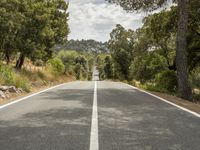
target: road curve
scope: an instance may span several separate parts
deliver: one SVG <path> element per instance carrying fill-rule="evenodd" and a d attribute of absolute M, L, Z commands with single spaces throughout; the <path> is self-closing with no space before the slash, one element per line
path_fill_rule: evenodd
<path fill-rule="evenodd" d="M 94 134 L 97 141 L 94 142 L 95 149 L 102 150 L 189 150 L 200 150 L 200 118 L 164 102 L 158 99 L 120 82 L 99 81 L 76 81 L 57 87 L 16 103 L 0 109 L 0 149 L 3 150 L 89 150 L 91 142 L 90 136 Z M 96 130 L 91 134 L 93 118 L 96 122 L 98 130 Z M 96 101 L 97 109 L 93 104 L 95 87 L 96 82 L 97 91 Z M 94 114 L 94 107 L 99 111 Z"/>

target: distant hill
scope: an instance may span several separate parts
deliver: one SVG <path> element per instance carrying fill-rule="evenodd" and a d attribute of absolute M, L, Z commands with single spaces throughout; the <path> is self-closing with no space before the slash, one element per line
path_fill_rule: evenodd
<path fill-rule="evenodd" d="M 107 47 L 107 43 L 100 42 L 93 40 L 71 40 L 62 45 L 58 45 L 56 46 L 56 50 L 69 50 L 84 51 L 88 52 L 103 53 L 108 53 L 109 51 Z"/>

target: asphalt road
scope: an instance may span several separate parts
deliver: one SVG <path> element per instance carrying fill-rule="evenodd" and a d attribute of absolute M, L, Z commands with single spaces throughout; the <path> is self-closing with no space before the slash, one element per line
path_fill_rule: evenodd
<path fill-rule="evenodd" d="M 130 87 L 125 84 L 118 82 L 101 81 L 76 81 L 55 88 L 28 98 L 19 102 L 0 109 L 0 150 L 200 150 L 200 118 L 164 102 L 138 90 Z M 96 82 L 96 93 L 95 90 L 95 82 Z M 96 103 L 95 99 L 96 94 Z"/>

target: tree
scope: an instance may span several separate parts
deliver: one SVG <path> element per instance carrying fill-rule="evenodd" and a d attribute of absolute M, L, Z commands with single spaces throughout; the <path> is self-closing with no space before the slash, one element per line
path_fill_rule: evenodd
<path fill-rule="evenodd" d="M 86 59 L 83 55 L 81 55 L 77 57 L 75 61 L 76 63 L 75 71 L 76 75 L 76 77 L 78 80 L 83 78 L 87 78 L 88 76 L 88 63 Z"/>
<path fill-rule="evenodd" d="M 74 69 L 75 64 L 76 66 L 76 58 L 80 55 L 75 51 L 67 51 L 63 50 L 59 52 L 57 56 L 58 58 L 62 60 L 62 61 L 65 66 L 65 73 L 70 72 L 72 72 Z"/>
<path fill-rule="evenodd" d="M 114 30 L 110 33 L 110 39 L 108 43 L 108 46 L 111 52 L 111 55 L 113 59 L 114 63 L 114 68 L 116 77 L 123 80 L 124 79 L 128 80 L 128 73 L 129 67 L 131 63 L 132 57 L 132 53 L 134 42 L 134 32 L 131 30 L 125 30 L 122 26 L 118 24 Z"/>
<path fill-rule="evenodd" d="M 153 52 L 146 52 L 143 54 L 136 57 L 132 63 L 130 67 L 130 78 L 132 78 L 138 80 L 142 83 L 145 83 L 147 81 L 154 80 L 155 75 L 164 70 L 167 70 L 167 62 L 165 58 L 157 53 L 156 51 L 151 51 Z"/>
<path fill-rule="evenodd" d="M 104 72 L 107 79 L 111 79 L 113 76 L 112 60 L 111 56 L 109 55 L 107 55 L 104 60 L 104 65 L 105 63 L 104 68 Z"/>
<path fill-rule="evenodd" d="M 25 19 L 25 20 L 22 26 L 18 32 L 17 35 L 16 41 L 18 50 L 20 54 L 20 55 L 16 63 L 16 68 L 21 69 L 22 66 L 26 57 L 32 57 L 33 54 L 34 56 L 34 52 L 40 50 L 43 55 L 43 57 L 51 57 L 52 53 L 52 52 L 51 48 L 56 44 L 62 43 L 67 37 L 69 30 L 67 23 L 68 18 L 67 7 L 68 9 L 68 4 L 63 0 L 54 0 L 50 1 L 40 0 L 33 0 L 29 1 L 19 0 L 20 2 L 20 6 L 18 10 L 18 12 L 24 15 Z"/>
<path fill-rule="evenodd" d="M 7 64 L 9 64 L 11 55 L 12 54 L 17 50 L 16 40 L 18 31 L 21 29 L 22 25 L 24 22 L 24 14 L 22 14 L 17 10 L 19 10 L 20 2 L 19 0 L 3 0 L 1 1 L 0 2 L 0 46 L 1 44 L 0 51 L 3 53 L 6 60 Z"/>
<path fill-rule="evenodd" d="M 175 42 L 176 30 L 176 23 L 178 22 L 174 21 L 177 19 L 177 7 L 170 7 L 172 8 L 168 11 L 162 11 L 149 16 L 144 19 L 144 24 L 142 28 L 144 28 L 143 31 L 149 42 L 150 43 L 152 43 L 149 46 L 154 48 L 154 51 L 156 51 L 166 59 L 168 65 L 168 69 L 176 71 L 176 61 L 175 52 L 176 46 Z M 141 40 L 138 41 L 141 42 Z"/>
<path fill-rule="evenodd" d="M 192 99 L 192 94 L 190 85 L 188 79 L 188 73 L 187 46 L 187 42 L 186 38 L 188 27 L 187 29 L 188 21 L 188 6 L 187 4 L 188 0 L 177 0 L 178 8 L 178 26 L 177 31 L 176 50 L 176 63 L 177 71 L 178 89 L 178 93 L 180 97 L 190 100 Z M 169 0 L 139 0 L 141 1 L 135 0 L 106 0 L 111 3 L 115 3 L 119 5 L 128 11 L 142 10 L 147 11 L 151 11 L 161 7 L 166 4 Z"/>

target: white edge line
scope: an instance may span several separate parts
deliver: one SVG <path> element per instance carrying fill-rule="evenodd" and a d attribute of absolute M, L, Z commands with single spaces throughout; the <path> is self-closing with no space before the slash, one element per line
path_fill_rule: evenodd
<path fill-rule="evenodd" d="M 146 91 L 140 89 L 131 85 L 124 83 L 126 85 L 130 87 L 138 90 L 142 92 L 152 96 L 167 103 L 176 107 L 182 110 L 194 115 L 195 116 L 200 118 L 200 114 L 185 108 L 176 104 L 169 101 L 165 99 L 150 93 Z"/>
<path fill-rule="evenodd" d="M 18 99 L 4 105 L 2 105 L 1 104 L 0 109 L 2 109 L 9 106 L 19 102 L 27 99 L 34 96 L 42 93 L 55 88 L 68 84 L 73 82 L 68 82 L 66 83 L 60 84 L 49 88 L 35 93 L 25 97 Z"/>

